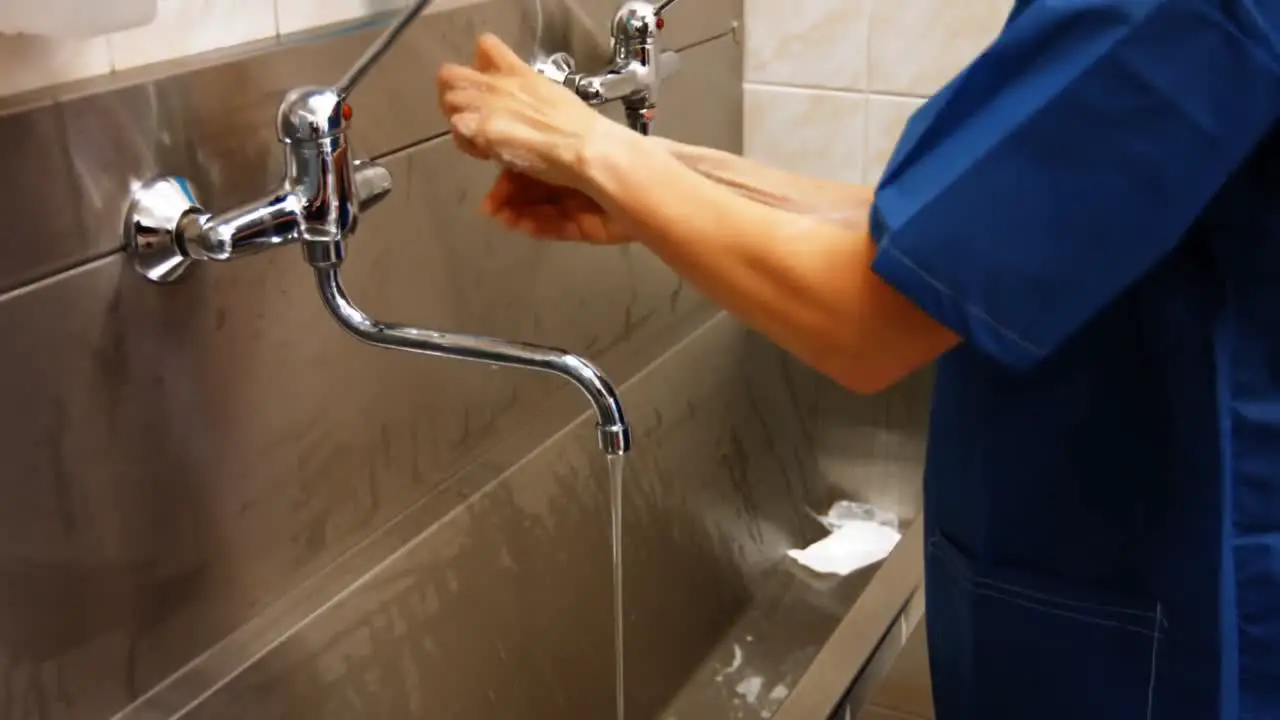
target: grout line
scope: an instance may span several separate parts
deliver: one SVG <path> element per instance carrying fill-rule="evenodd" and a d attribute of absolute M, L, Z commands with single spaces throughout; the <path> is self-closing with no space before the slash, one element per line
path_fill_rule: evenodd
<path fill-rule="evenodd" d="M 872 25 L 874 14 L 874 3 L 878 0 L 867 0 L 863 6 L 863 17 L 861 42 L 863 46 L 863 75 L 862 79 L 864 87 L 869 92 L 872 84 L 871 79 L 872 55 Z"/>
<path fill-rule="evenodd" d="M 927 96 L 898 92 L 879 90 L 862 90 L 826 87 L 817 85 L 797 83 L 786 83 L 770 81 L 749 81 L 744 81 L 744 86 L 774 89 L 819 92 L 838 94 L 861 95 L 890 99 L 898 99 L 918 101 L 928 100 Z"/>
<path fill-rule="evenodd" d="M 279 3 L 279 0 L 273 0 L 275 25 L 276 31 L 274 36 L 278 39 L 282 36 L 280 19 L 281 15 L 281 11 Z"/>
<path fill-rule="evenodd" d="M 23 281 L 20 285 L 7 290 L 0 290 L 0 305 L 20 296 L 58 282 L 85 269 L 105 263 L 123 251 L 123 247 L 115 247 L 74 261 L 70 266 L 61 267 L 56 270 L 44 273 L 28 280 Z"/>
<path fill-rule="evenodd" d="M 398 146 L 385 150 L 368 159 L 375 161 L 380 161 L 409 152 L 413 151 L 421 147 L 450 136 L 453 131 L 446 129 L 421 138 L 410 141 Z"/>
<path fill-rule="evenodd" d="M 871 45 L 873 32 L 871 28 L 874 15 L 873 5 L 878 0 L 867 0 L 863 7 L 862 37 L 860 38 L 863 45 L 863 86 L 869 89 L 872 84 L 871 79 L 872 54 Z M 871 108 L 872 104 L 869 99 L 865 101 L 863 112 L 863 150 L 860 157 L 861 165 L 859 172 L 862 180 L 873 185 L 878 185 L 878 178 L 872 180 L 870 169 L 872 127 Z"/>
<path fill-rule="evenodd" d="M 675 52 L 682 53 L 724 38 L 733 36 L 738 30 L 738 22 L 733 22 L 727 29 L 705 38 L 690 42 L 674 49 Z"/>

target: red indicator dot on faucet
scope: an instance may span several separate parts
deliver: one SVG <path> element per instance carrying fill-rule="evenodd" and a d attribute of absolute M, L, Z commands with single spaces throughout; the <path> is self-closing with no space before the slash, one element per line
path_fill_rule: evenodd
<path fill-rule="evenodd" d="M 344 121 L 350 121 L 353 114 L 353 110 L 349 104 L 344 102 L 341 111 L 342 117 Z"/>
<path fill-rule="evenodd" d="M 665 26 L 665 22 L 664 18 L 660 17 L 656 21 L 656 26 L 658 30 L 662 30 Z"/>

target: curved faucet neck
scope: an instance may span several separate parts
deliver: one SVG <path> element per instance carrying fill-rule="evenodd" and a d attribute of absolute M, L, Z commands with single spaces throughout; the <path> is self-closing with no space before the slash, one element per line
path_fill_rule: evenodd
<path fill-rule="evenodd" d="M 586 359 L 563 350 L 481 336 L 434 331 L 375 320 L 363 312 L 352 302 L 343 286 L 338 267 L 316 267 L 315 273 L 318 289 L 325 307 L 342 328 L 361 341 L 376 346 L 430 355 L 548 372 L 572 381 L 589 399 L 597 417 L 597 431 L 600 448 L 608 455 L 620 455 L 629 452 L 631 443 L 630 430 L 624 415 L 619 393 L 602 371 Z"/>

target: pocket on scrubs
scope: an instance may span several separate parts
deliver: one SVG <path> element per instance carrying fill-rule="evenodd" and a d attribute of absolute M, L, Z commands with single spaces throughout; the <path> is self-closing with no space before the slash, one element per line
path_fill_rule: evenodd
<path fill-rule="evenodd" d="M 1162 624 L 1154 603 L 1062 584 L 1049 577 L 977 564 L 942 536 L 934 534 L 928 543 L 926 585 L 929 640 L 937 718 L 947 720 L 982 717 L 1017 720 L 1149 720 L 1149 699 L 1154 693 L 1154 660 Z"/>

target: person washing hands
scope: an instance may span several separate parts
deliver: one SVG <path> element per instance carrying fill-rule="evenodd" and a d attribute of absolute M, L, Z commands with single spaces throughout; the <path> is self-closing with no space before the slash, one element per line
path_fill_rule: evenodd
<path fill-rule="evenodd" d="M 1018 0 L 997 40 L 912 117 L 877 189 L 804 178 L 723 153 L 636 134 L 598 114 L 533 70 L 496 37 L 480 37 L 474 66 L 445 65 L 439 72 L 439 99 L 463 151 L 504 166 L 483 207 L 506 226 L 537 238 L 605 243 L 639 242 L 746 323 L 856 393 L 875 393 L 935 360 L 937 372 L 925 481 L 926 577 L 930 658 L 938 720 L 1191 720 L 1280 717 L 1280 30 L 1280 2 L 1267 0 Z"/>

